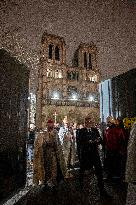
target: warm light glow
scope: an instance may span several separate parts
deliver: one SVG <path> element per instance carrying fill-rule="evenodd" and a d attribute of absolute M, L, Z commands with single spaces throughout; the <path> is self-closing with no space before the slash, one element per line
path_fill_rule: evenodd
<path fill-rule="evenodd" d="M 60 70 L 52 70 L 51 68 L 47 68 L 47 77 L 56 78 L 63 78 L 62 73 L 62 71 Z"/>
<path fill-rule="evenodd" d="M 92 78 L 93 83 L 94 82 L 97 82 L 97 75 L 94 75 Z"/>
<path fill-rule="evenodd" d="M 59 99 L 59 93 L 58 92 L 54 92 L 53 95 L 52 99 Z"/>
<path fill-rule="evenodd" d="M 72 100 L 78 100 L 78 98 L 76 94 L 73 94 L 72 96 Z"/>
<path fill-rule="evenodd" d="M 93 75 L 95 76 L 89 76 L 89 80 L 92 82 L 97 82 L 98 80 L 97 75 Z"/>
<path fill-rule="evenodd" d="M 94 99 L 94 98 L 91 94 L 89 97 L 89 101 L 93 101 Z"/>
<path fill-rule="evenodd" d="M 62 78 L 62 73 L 63 72 L 59 71 L 58 78 Z"/>

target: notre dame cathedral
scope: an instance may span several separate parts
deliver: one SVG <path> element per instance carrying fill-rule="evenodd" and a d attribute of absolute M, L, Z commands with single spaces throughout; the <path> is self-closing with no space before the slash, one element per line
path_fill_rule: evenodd
<path fill-rule="evenodd" d="M 67 66 L 66 61 L 66 45 L 64 39 L 61 37 L 46 33 L 44 33 L 42 37 L 41 50 L 41 55 L 39 67 L 38 87 L 37 96 L 37 102 L 36 121 L 37 127 L 41 128 L 46 126 L 46 121 L 49 117 L 55 119 L 55 122 L 61 122 L 65 115 L 72 122 L 83 123 L 86 116 L 94 117 L 96 124 L 99 120 L 99 90 L 100 74 L 97 65 L 97 50 L 96 46 L 92 43 L 88 44 L 80 44 L 78 48 L 75 52 L 72 62 L 72 67 Z"/>

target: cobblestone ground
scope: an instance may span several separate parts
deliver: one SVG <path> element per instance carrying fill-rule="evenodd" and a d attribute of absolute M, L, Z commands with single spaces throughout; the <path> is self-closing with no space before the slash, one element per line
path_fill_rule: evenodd
<path fill-rule="evenodd" d="M 41 186 L 33 187 L 32 186 L 32 176 L 33 174 L 32 165 L 31 161 L 28 161 L 27 172 L 27 182 L 25 190 L 31 189 L 30 190 L 24 197 L 22 194 L 22 198 L 15 204 L 18 205 L 124 205 L 126 204 L 126 193 L 127 187 L 125 183 L 120 183 L 116 182 L 112 183 L 105 183 L 105 187 L 109 195 L 113 196 L 112 199 L 105 199 L 100 198 L 99 191 L 97 185 L 97 181 L 95 176 L 93 172 L 92 171 L 88 172 L 85 173 L 84 183 L 84 187 L 83 190 L 80 189 L 78 177 L 79 176 L 78 169 L 71 170 L 73 177 L 68 179 L 63 183 L 58 186 L 55 191 L 48 190 L 44 191 L 43 191 Z M 132 194 L 133 194 L 132 190 L 130 190 L 129 195 L 129 202 L 133 198 Z M 28 160 L 32 160 L 32 152 L 29 152 L 29 156 Z M 127 205 L 132 205 L 130 204 L 132 203 L 127 203 Z"/>
<path fill-rule="evenodd" d="M 135 205 L 136 203 L 136 183 L 134 184 L 130 183 L 128 186 L 127 196 L 126 205 Z"/>
<path fill-rule="evenodd" d="M 86 172 L 84 182 L 84 186 L 83 190 L 80 189 L 79 184 L 78 175 L 78 171 L 76 170 L 77 171 L 72 171 L 73 177 L 74 178 L 69 178 L 65 183 L 61 184 L 57 187 L 55 191 L 48 190 L 44 191 L 43 192 L 41 186 L 31 188 L 31 189 L 27 194 L 26 196 L 22 197 L 22 199 L 17 202 L 16 205 L 82 205 L 125 205 L 126 203 L 126 185 L 125 183 L 121 184 L 116 182 L 112 183 L 105 183 L 105 187 L 108 193 L 113 196 L 112 199 L 105 199 L 100 198 L 99 193 L 99 191 L 97 185 L 97 181 L 95 175 L 91 172 Z"/>

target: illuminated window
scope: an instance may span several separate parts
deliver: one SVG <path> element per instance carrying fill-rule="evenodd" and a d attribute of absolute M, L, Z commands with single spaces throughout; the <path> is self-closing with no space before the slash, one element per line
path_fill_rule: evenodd
<path fill-rule="evenodd" d="M 86 74 L 86 80 L 88 81 L 95 82 L 93 83 L 98 82 L 98 78 L 97 75 L 91 76 L 93 75 Z"/>
<path fill-rule="evenodd" d="M 63 78 L 61 69 L 58 74 L 58 78 Z"/>
<path fill-rule="evenodd" d="M 88 100 L 92 102 L 93 100 L 94 102 L 94 96 L 90 95 L 89 94 Z"/>
<path fill-rule="evenodd" d="M 47 77 L 53 77 L 52 70 L 52 69 L 47 68 Z"/>
<path fill-rule="evenodd" d="M 59 90 L 55 89 L 57 90 L 51 91 L 50 95 L 51 99 L 53 99 L 57 100 L 62 98 L 62 94 L 60 90 L 58 89 Z"/>
<path fill-rule="evenodd" d="M 79 97 L 77 90 L 77 88 L 73 86 L 68 86 L 68 90 L 67 90 L 69 98 L 72 100 L 77 100 Z"/>
<path fill-rule="evenodd" d="M 95 94 L 94 93 L 90 93 L 88 90 L 86 93 L 86 99 L 91 102 L 93 102 L 95 99 Z"/>
<path fill-rule="evenodd" d="M 55 78 L 59 78 L 58 75 L 59 75 L 59 71 L 57 69 L 55 72 Z"/>
<path fill-rule="evenodd" d="M 62 78 L 62 71 L 60 70 L 56 70 L 55 73 L 55 78 Z"/>
<path fill-rule="evenodd" d="M 95 75 L 91 77 L 91 81 L 93 82 L 97 82 L 97 75 Z"/>
<path fill-rule="evenodd" d="M 62 71 L 57 69 L 58 70 L 52 70 L 51 68 L 47 68 L 47 77 L 54 78 L 63 78 L 62 73 Z"/>
<path fill-rule="evenodd" d="M 59 92 L 55 91 L 52 93 L 52 99 L 59 99 L 59 96 L 60 98 Z"/>

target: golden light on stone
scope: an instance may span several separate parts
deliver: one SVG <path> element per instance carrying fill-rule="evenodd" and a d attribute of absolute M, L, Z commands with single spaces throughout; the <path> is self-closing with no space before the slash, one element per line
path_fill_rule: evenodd
<path fill-rule="evenodd" d="M 46 127 L 46 120 L 51 117 L 55 118 L 55 122 L 62 122 L 62 121 L 66 115 L 72 122 L 84 122 L 84 118 L 89 115 L 89 116 L 94 118 L 97 123 L 99 120 L 99 100 L 96 100 L 95 96 L 99 96 L 98 86 L 100 79 L 100 74 L 97 67 L 96 56 L 96 47 L 93 43 L 89 44 L 80 44 L 78 48 L 78 55 L 76 59 L 74 59 L 74 63 L 72 67 L 68 67 L 66 63 L 66 45 L 64 39 L 61 37 L 46 33 L 44 33 L 42 39 L 41 59 L 39 66 L 39 73 L 38 80 L 39 78 L 37 97 L 37 114 L 36 121 L 37 127 Z M 57 111 L 57 115 L 53 114 Z"/>

